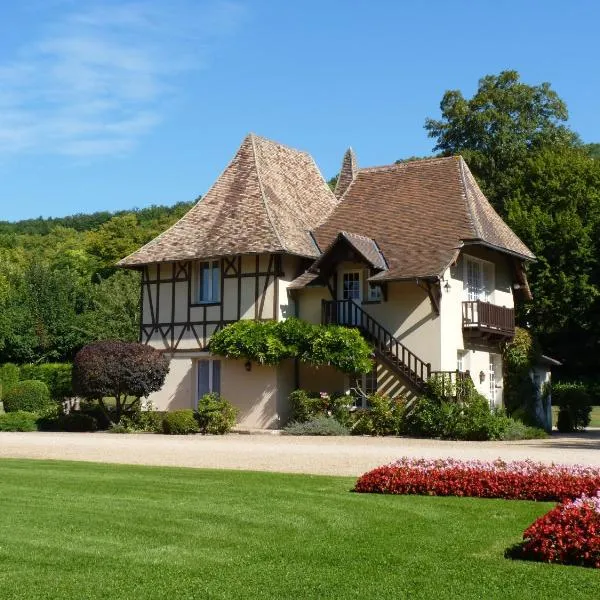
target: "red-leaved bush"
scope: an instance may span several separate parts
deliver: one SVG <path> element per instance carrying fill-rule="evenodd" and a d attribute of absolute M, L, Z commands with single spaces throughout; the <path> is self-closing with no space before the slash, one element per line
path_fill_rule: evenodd
<path fill-rule="evenodd" d="M 507 557 L 530 560 L 600 568 L 600 491 L 595 498 L 585 498 L 559 505 L 538 519 L 526 529 L 523 535 L 523 542 L 509 549 L 506 553 Z"/>
<path fill-rule="evenodd" d="M 530 461 L 506 462 L 499 460 L 493 462 L 475 461 L 460 461 L 452 459 L 429 460 L 404 458 L 394 463 L 377 468 L 361 476 L 356 482 L 354 491 L 364 493 L 405 494 L 448 496 L 464 496 L 545 501 L 562 501 L 576 498 L 583 494 L 594 495 L 600 487 L 600 469 L 575 465 L 547 465 Z"/>

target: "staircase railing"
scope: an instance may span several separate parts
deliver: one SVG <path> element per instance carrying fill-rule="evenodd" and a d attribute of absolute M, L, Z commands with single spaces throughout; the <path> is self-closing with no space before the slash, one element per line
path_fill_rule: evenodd
<path fill-rule="evenodd" d="M 334 324 L 358 328 L 369 340 L 375 344 L 375 349 L 384 357 L 391 361 L 400 372 L 419 389 L 424 390 L 431 375 L 431 364 L 424 361 L 411 351 L 390 332 L 352 300 L 340 300 L 330 301 L 322 300 L 322 324 Z"/>

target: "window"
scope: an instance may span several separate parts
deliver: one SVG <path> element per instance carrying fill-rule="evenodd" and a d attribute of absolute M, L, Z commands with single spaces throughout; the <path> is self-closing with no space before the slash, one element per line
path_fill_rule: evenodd
<path fill-rule="evenodd" d="M 351 272 L 347 272 L 343 274 L 342 285 L 343 283 L 342 292 L 342 300 L 353 300 L 359 302 L 361 301 L 361 279 L 360 272 L 356 271 Z"/>
<path fill-rule="evenodd" d="M 209 392 L 220 393 L 221 387 L 221 361 L 212 359 L 202 359 L 197 361 L 197 400 Z"/>
<path fill-rule="evenodd" d="M 494 278 L 495 275 L 493 263 L 465 255 L 464 258 L 464 287 L 466 294 L 466 300 L 472 301 L 479 300 L 490 303 L 492 296 L 495 285 Z"/>
<path fill-rule="evenodd" d="M 460 351 L 457 351 L 457 371 L 462 372 L 466 371 L 466 364 L 467 352 L 462 350 L 458 350 Z"/>
<path fill-rule="evenodd" d="M 367 396 L 376 393 L 378 388 L 377 377 L 377 365 L 374 363 L 372 370 L 368 373 L 354 379 L 347 380 L 350 384 L 348 387 L 354 388 L 353 392 L 356 398 L 354 405 L 358 408 L 368 408 L 368 403 L 366 397 L 359 395 L 361 391 Z"/>
<path fill-rule="evenodd" d="M 200 263 L 199 276 L 199 286 L 198 303 L 216 303 L 220 302 L 220 265 L 219 261 L 209 261 Z"/>
<path fill-rule="evenodd" d="M 382 299 L 382 290 L 381 285 L 377 284 L 369 283 L 368 286 L 368 300 L 374 302 L 380 302 Z"/>

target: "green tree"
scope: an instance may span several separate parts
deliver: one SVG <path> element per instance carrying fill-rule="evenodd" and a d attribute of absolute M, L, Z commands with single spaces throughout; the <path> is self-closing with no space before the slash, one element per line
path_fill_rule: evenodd
<path fill-rule="evenodd" d="M 517 71 L 508 70 L 496 75 L 488 75 L 479 80 L 478 89 L 472 98 L 466 99 L 459 90 L 446 90 L 440 105 L 442 116 L 439 120 L 428 118 L 424 124 L 429 136 L 436 139 L 435 150 L 445 155 L 462 154 L 475 175 L 481 182 L 484 192 L 497 209 L 502 210 L 503 202 L 522 175 L 520 165 L 530 152 L 544 147 L 571 146 L 579 143 L 579 137 L 564 124 L 568 117 L 567 105 L 547 83 L 532 86 L 522 82 Z"/>
<path fill-rule="evenodd" d="M 488 75 L 480 80 L 478 89 L 472 98 L 466 100 L 458 90 L 446 91 L 441 103 L 442 119 L 427 119 L 425 126 L 430 136 L 436 138 L 435 149 L 447 155 L 459 153 L 463 155 L 487 195 L 501 215 L 537 256 L 538 260 L 528 268 L 534 299 L 530 306 L 520 306 L 519 322 L 531 326 L 546 351 L 565 361 L 565 372 L 575 377 L 598 372 L 600 348 L 600 241 L 600 162 L 594 158 L 594 145 L 582 146 L 578 136 L 565 125 L 568 114 L 566 105 L 551 88 L 550 84 L 530 85 L 521 82 L 517 71 L 505 71 L 497 75 Z"/>

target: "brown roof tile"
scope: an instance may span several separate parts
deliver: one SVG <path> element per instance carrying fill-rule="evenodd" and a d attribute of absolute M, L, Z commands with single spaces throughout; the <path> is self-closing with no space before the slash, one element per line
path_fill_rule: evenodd
<path fill-rule="evenodd" d="M 334 192 L 337 198 L 340 198 L 348 188 L 354 179 L 358 170 L 358 163 L 354 152 L 352 148 L 348 148 L 344 155 L 340 172 L 336 184 Z"/>
<path fill-rule="evenodd" d="M 203 198 L 180 220 L 159 236 L 120 262 L 120 266 L 134 267 L 142 264 L 247 253 L 280 252 L 310 257 L 318 256 L 319 252 L 309 232 L 324 221 L 332 212 L 337 202 L 310 155 L 251 134 L 243 142 L 232 161 Z"/>
<path fill-rule="evenodd" d="M 388 264 L 388 269 L 371 278 L 379 280 L 439 276 L 455 258 L 458 250 L 466 240 L 477 240 L 525 259 L 535 258 L 529 250 L 498 216 L 481 192 L 461 157 L 449 157 L 412 161 L 389 166 L 360 169 L 332 215 L 313 232 L 320 248 L 327 247 L 342 230 L 358 231 L 363 235 L 375 239 Z"/>

